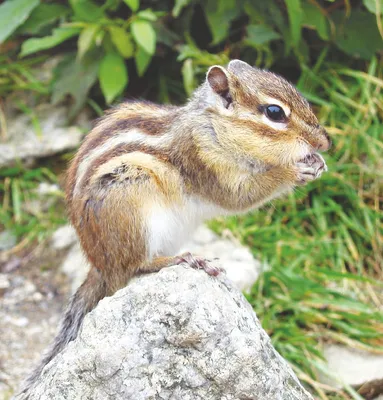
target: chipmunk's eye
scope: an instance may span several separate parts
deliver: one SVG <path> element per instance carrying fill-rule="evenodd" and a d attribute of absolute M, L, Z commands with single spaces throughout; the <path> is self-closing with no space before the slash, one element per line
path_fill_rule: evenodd
<path fill-rule="evenodd" d="M 284 111 L 281 106 L 275 105 L 269 105 L 265 107 L 265 113 L 268 118 L 272 121 L 277 122 L 285 122 L 286 118 L 286 116 Z"/>

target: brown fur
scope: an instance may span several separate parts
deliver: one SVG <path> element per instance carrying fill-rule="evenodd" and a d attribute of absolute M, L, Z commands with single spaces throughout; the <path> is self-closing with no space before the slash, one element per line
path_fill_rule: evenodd
<path fill-rule="evenodd" d="M 172 263 L 173 257 L 150 258 L 145 219 L 156 206 L 171 207 L 182 204 L 190 195 L 232 213 L 241 212 L 256 207 L 290 189 L 300 183 L 296 162 L 317 150 L 326 150 L 330 145 L 328 135 L 318 122 L 308 103 L 292 85 L 277 75 L 256 69 L 240 61 L 232 61 L 227 68 L 216 66 L 209 70 L 206 81 L 184 107 L 165 107 L 141 102 L 125 103 L 109 112 L 98 122 L 77 153 L 68 171 L 66 188 L 69 216 L 77 232 L 83 249 L 92 267 L 90 274 L 70 305 L 65 317 L 63 326 L 51 350 L 28 382 L 26 390 L 35 382 L 46 363 L 77 335 L 83 316 L 97 304 L 98 300 L 124 286 L 130 278 L 139 272 L 156 271 Z M 269 122 L 261 109 L 267 99 L 283 105 L 289 113 L 283 126 Z M 74 326 L 69 326 L 72 320 L 77 321 Z M 129 136 L 132 129 L 136 132 Z"/>

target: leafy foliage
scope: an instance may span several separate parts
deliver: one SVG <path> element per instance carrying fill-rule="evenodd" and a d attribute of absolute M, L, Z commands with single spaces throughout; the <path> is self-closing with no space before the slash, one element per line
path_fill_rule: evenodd
<path fill-rule="evenodd" d="M 61 43 L 78 34 L 80 29 L 74 28 L 69 28 L 61 27 L 53 30 L 52 35 L 41 38 L 36 38 L 30 39 L 23 43 L 20 55 L 21 57 L 28 55 L 44 50 L 49 49 L 60 44 Z"/>
<path fill-rule="evenodd" d="M 13 1 L 8 1 L 2 4 L 0 7 L 1 22 L 0 27 L 0 43 L 2 42 L 10 36 L 10 34 L 26 20 L 31 13 L 34 8 L 38 5 L 38 0 L 15 0 Z"/>
<path fill-rule="evenodd" d="M 117 53 L 113 52 L 108 52 L 102 60 L 100 66 L 99 73 L 99 77 L 101 88 L 105 96 L 108 103 L 110 103 L 118 94 L 122 92 L 128 81 L 128 77 L 124 62 L 123 57 Z"/>

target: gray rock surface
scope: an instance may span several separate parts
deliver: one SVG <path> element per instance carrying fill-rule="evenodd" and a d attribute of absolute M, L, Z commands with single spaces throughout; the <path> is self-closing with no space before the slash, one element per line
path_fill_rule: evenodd
<path fill-rule="evenodd" d="M 57 153 L 70 150 L 76 148 L 80 143 L 85 132 L 78 125 L 85 127 L 89 126 L 89 118 L 85 112 L 76 120 L 76 125 L 67 127 L 67 108 L 63 106 L 53 106 L 49 104 L 43 104 L 35 108 L 37 118 L 42 132 L 36 132 L 36 128 L 32 122 L 31 116 L 23 113 L 17 115 L 13 112 L 7 115 L 6 142 L 0 142 L 0 167 L 10 165 L 19 160 L 28 160 L 53 155 Z"/>
<path fill-rule="evenodd" d="M 11 232 L 7 230 L 6 230 L 0 233 L 0 251 L 7 250 L 11 248 L 16 244 L 17 240 L 16 236 Z"/>
<path fill-rule="evenodd" d="M 274 349 L 250 306 L 239 291 L 231 286 L 223 273 L 217 278 L 210 277 L 203 271 L 197 271 L 183 265 L 164 269 L 157 273 L 139 277 L 112 297 L 103 299 L 92 313 L 87 315 L 80 336 L 46 366 L 40 380 L 30 393 L 29 400 L 87 399 L 91 400 L 124 399 L 221 400 L 240 399 L 295 400 L 312 398 L 302 387 L 289 366 Z"/>
<path fill-rule="evenodd" d="M 383 379 L 383 358 L 382 354 L 373 354 L 373 353 L 352 348 L 337 344 L 330 344 L 324 346 L 324 354 L 328 364 L 328 368 L 332 376 L 321 376 L 321 380 L 323 383 L 331 385 L 335 387 L 342 387 L 342 383 L 345 383 L 349 385 L 359 385 L 377 379 Z"/>
<path fill-rule="evenodd" d="M 78 241 L 75 230 L 70 224 L 62 226 L 56 230 L 52 236 L 51 240 L 51 244 L 54 249 L 59 250 L 67 248 L 73 245 L 78 242 Z"/>
<path fill-rule="evenodd" d="M 88 261 L 84 255 L 79 243 L 76 238 L 76 243 L 71 247 L 65 259 L 61 265 L 61 269 L 64 274 L 68 277 L 71 284 L 71 292 L 73 295 L 85 279 L 88 271 L 90 267 Z"/>

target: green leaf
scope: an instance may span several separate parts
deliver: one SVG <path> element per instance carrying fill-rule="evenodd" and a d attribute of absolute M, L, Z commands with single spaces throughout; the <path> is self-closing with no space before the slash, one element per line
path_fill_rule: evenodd
<path fill-rule="evenodd" d="M 139 0 L 124 0 L 125 4 L 134 12 L 136 12 L 138 10 L 139 6 Z"/>
<path fill-rule="evenodd" d="M 96 34 L 98 33 L 99 27 L 98 25 L 90 25 L 81 31 L 81 32 L 78 39 L 78 54 L 79 58 L 82 58 L 87 51 L 91 48 L 95 40 Z"/>
<path fill-rule="evenodd" d="M 221 42 L 226 38 L 232 21 L 241 14 L 241 8 L 236 6 L 236 1 L 234 0 L 216 1 L 218 0 L 210 0 L 205 2 L 204 3 L 204 8 L 205 14 L 210 30 L 212 34 L 213 38 L 212 44 L 217 44 Z"/>
<path fill-rule="evenodd" d="M 310 50 L 309 52 L 309 47 L 305 40 L 302 38 L 299 43 L 296 49 L 296 54 L 301 64 L 307 64 L 309 60 Z"/>
<path fill-rule="evenodd" d="M 136 42 L 143 50 L 150 55 L 154 54 L 156 46 L 156 34 L 152 26 L 148 21 L 144 20 L 135 20 L 132 24 L 131 29 L 133 37 Z"/>
<path fill-rule="evenodd" d="M 70 111 L 70 118 L 76 115 L 86 101 L 88 93 L 90 89 L 96 81 L 99 67 L 99 57 L 95 56 L 79 60 L 71 53 L 58 65 L 56 73 L 56 78 L 53 85 L 52 96 L 52 102 L 55 104 L 65 99 L 69 95 L 75 100 Z"/>
<path fill-rule="evenodd" d="M 39 0 L 8 0 L 0 5 L 0 43 L 4 42 L 22 23 L 26 21 L 28 17 L 31 13 L 34 8 L 39 4 Z"/>
<path fill-rule="evenodd" d="M 283 32 L 287 30 L 287 26 L 282 9 L 276 2 L 272 1 L 265 1 L 257 2 L 247 1 L 245 4 L 244 9 L 246 13 L 250 19 L 250 24 L 258 24 L 261 22 L 267 25 L 272 26 L 277 28 L 279 32 Z"/>
<path fill-rule="evenodd" d="M 270 26 L 264 25 L 248 25 L 247 28 L 247 35 L 248 33 L 247 41 L 251 44 L 257 45 L 261 45 L 270 41 L 281 38 L 279 37 L 281 36 L 269 27 Z"/>
<path fill-rule="evenodd" d="M 154 22 L 155 21 L 157 20 L 157 17 L 155 13 L 150 9 L 148 9 L 140 11 L 137 15 L 139 18 Z"/>
<path fill-rule="evenodd" d="M 303 11 L 301 7 L 301 3 L 300 0 L 285 0 L 289 19 L 290 25 L 291 38 L 293 45 L 297 46 L 301 38 L 301 28 L 303 17 Z"/>
<path fill-rule="evenodd" d="M 172 12 L 172 16 L 176 18 L 179 16 L 183 8 L 189 5 L 190 1 L 191 0 L 176 0 Z"/>
<path fill-rule="evenodd" d="M 134 45 L 131 38 L 131 35 L 122 28 L 117 26 L 113 26 L 108 28 L 110 33 L 112 42 L 116 47 L 119 53 L 125 58 L 129 58 L 133 56 L 134 52 Z"/>
<path fill-rule="evenodd" d="M 12 200 L 14 212 L 14 217 L 16 222 L 20 222 L 22 214 L 22 203 L 20 190 L 19 179 L 15 179 L 13 180 L 12 181 Z"/>
<path fill-rule="evenodd" d="M 69 0 L 71 6 L 74 12 L 76 19 L 87 22 L 97 22 L 106 17 L 101 7 L 90 0 Z"/>
<path fill-rule="evenodd" d="M 313 4 L 305 1 L 302 5 L 303 13 L 303 25 L 307 26 L 316 30 L 321 39 L 325 40 L 329 40 L 328 27 L 327 19 L 324 14 L 322 14 L 321 10 Z"/>
<path fill-rule="evenodd" d="M 383 0 L 363 0 L 363 3 L 366 8 L 372 13 L 377 14 L 377 6 L 380 2 L 379 14 L 381 15 L 383 12 Z"/>
<path fill-rule="evenodd" d="M 191 59 L 187 59 L 183 64 L 182 71 L 183 81 L 185 90 L 188 95 L 191 95 L 193 91 L 195 88 L 195 79 L 192 60 Z"/>
<path fill-rule="evenodd" d="M 21 50 L 20 56 L 25 56 L 39 51 L 48 49 L 56 46 L 61 43 L 78 34 L 80 30 L 78 28 L 66 27 L 68 28 L 60 27 L 61 28 L 54 29 L 52 35 L 41 38 L 33 38 L 29 39 L 23 43 Z"/>
<path fill-rule="evenodd" d="M 70 12 L 70 9 L 62 5 L 58 4 L 50 4 L 42 3 L 35 8 L 30 15 L 26 22 L 18 29 L 17 33 L 38 34 L 41 30 L 41 29 L 49 25 L 58 19 L 66 15 Z"/>
<path fill-rule="evenodd" d="M 121 0 L 108 0 L 104 1 L 102 6 L 103 10 L 114 11 L 116 11 L 120 5 Z"/>
<path fill-rule="evenodd" d="M 126 86 L 128 82 L 128 74 L 124 60 L 118 53 L 114 52 L 108 52 L 102 60 L 100 65 L 99 74 L 100 86 L 106 100 L 109 104 L 123 91 Z"/>
<path fill-rule="evenodd" d="M 181 36 L 169 27 L 167 25 L 164 21 L 158 21 L 154 24 L 153 24 L 156 34 L 157 42 L 162 43 L 171 48 L 172 48 L 178 43 L 182 41 Z"/>
<path fill-rule="evenodd" d="M 360 11 L 353 11 L 349 18 L 345 19 L 343 11 L 338 11 L 333 13 L 332 17 L 336 27 L 336 33 L 335 42 L 338 47 L 346 53 L 358 58 L 369 59 L 378 51 L 383 50 L 383 41 L 377 28 L 375 16 L 368 12 Z"/>
<path fill-rule="evenodd" d="M 152 56 L 146 52 L 145 51 L 145 50 L 140 47 L 139 46 L 135 55 L 135 60 L 137 72 L 140 77 L 143 76 L 147 69 L 149 65 L 152 58 Z"/>

